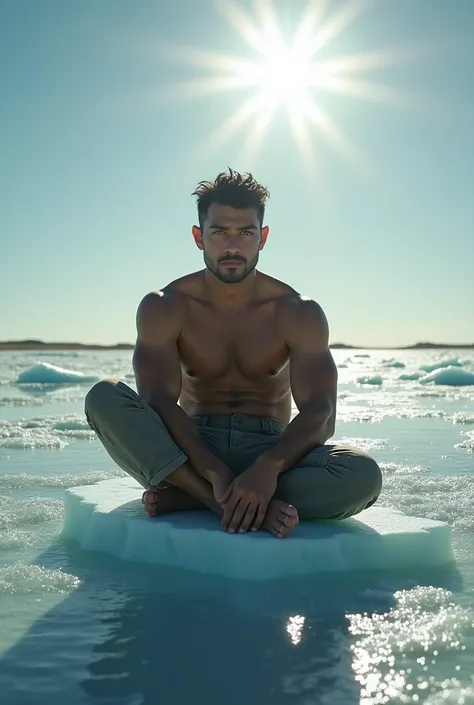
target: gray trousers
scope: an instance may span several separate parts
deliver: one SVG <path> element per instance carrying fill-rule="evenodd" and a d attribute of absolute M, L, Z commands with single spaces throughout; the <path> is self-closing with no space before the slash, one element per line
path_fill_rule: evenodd
<path fill-rule="evenodd" d="M 88 392 L 85 399 L 85 412 L 88 422 L 115 463 L 147 489 L 164 481 L 166 477 L 189 459 L 176 444 L 159 415 L 129 387 L 120 381 L 111 379 L 98 382 Z M 349 447 L 328 444 L 316 447 L 297 462 L 296 466 L 280 474 L 275 497 L 295 506 L 301 519 L 343 519 L 357 514 L 374 503 L 380 494 L 382 483 L 381 471 L 375 460 L 363 451 Z M 278 442 L 285 429 L 285 424 L 274 418 L 256 417 L 236 413 L 228 415 L 198 416 L 191 417 L 202 439 L 214 455 L 227 464 L 236 475 L 242 473 L 264 452 Z"/>

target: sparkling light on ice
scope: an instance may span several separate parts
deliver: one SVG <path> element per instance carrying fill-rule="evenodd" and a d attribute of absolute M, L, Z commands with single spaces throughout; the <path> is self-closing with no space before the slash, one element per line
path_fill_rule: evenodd
<path fill-rule="evenodd" d="M 150 657 L 148 633 L 167 636 L 166 649 L 159 651 L 163 673 L 174 673 L 173 661 L 196 660 L 196 644 L 207 664 L 210 647 L 232 635 L 238 667 L 246 657 L 280 689 L 283 699 L 334 705 L 420 703 L 431 705 L 474 703 L 473 659 L 474 655 L 474 513 L 474 385 L 464 385 L 465 373 L 474 374 L 473 351 L 445 350 L 333 350 L 339 373 L 338 420 L 334 441 L 366 449 L 379 461 L 385 482 L 375 507 L 349 521 L 318 523 L 319 539 L 309 538 L 301 523 L 293 536 L 280 541 L 264 533 L 245 536 L 224 534 L 212 515 L 179 513 L 150 520 L 145 516 L 138 486 L 117 496 L 117 483 L 131 483 L 94 437 L 84 415 L 85 379 L 117 377 L 134 387 L 131 351 L 19 351 L 0 355 L 0 621 L 0 650 L 3 656 L 2 702 L 23 702 L 25 682 L 47 698 L 83 702 L 80 675 L 92 665 L 104 696 L 124 703 L 134 684 L 118 677 L 111 660 L 123 667 L 125 649 L 137 667 L 137 678 L 143 678 L 142 662 Z M 176 678 L 158 683 L 163 698 L 174 700 Z M 78 688 L 75 692 L 64 668 L 66 658 Z M 359 384 L 359 377 L 382 380 L 382 384 Z M 244 652 L 234 637 L 243 632 Z M 156 697 L 156 678 L 149 695 Z M 322 695 L 321 683 L 331 683 Z M 249 698 L 238 692 L 240 703 Z"/>
<path fill-rule="evenodd" d="M 205 573 L 234 578 L 260 580 L 299 575 L 372 569 L 392 569 L 410 566 L 437 566 L 450 564 L 453 559 L 451 544 L 451 528 L 442 522 L 408 516 L 388 508 L 375 506 L 348 520 L 328 522 L 301 522 L 287 539 L 279 540 L 262 531 L 255 534 L 231 535 L 221 529 L 218 518 L 203 512 L 182 512 L 151 519 L 145 515 L 140 499 L 143 488 L 130 477 L 102 481 L 95 485 L 72 488 L 65 492 L 65 515 L 62 535 L 79 543 L 83 549 L 113 555 L 122 559 L 168 566 L 177 566 Z"/>

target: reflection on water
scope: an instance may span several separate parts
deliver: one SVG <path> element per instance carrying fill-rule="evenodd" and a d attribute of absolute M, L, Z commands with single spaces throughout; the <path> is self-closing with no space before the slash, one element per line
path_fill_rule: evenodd
<path fill-rule="evenodd" d="M 9 705 L 33 703 L 42 705 L 56 700 L 69 703 L 110 703 L 128 705 L 151 705 L 157 702 L 251 704 L 270 702 L 274 705 L 318 703 L 333 705 L 359 705 L 361 689 L 354 644 L 358 639 L 350 631 L 350 614 L 369 619 L 375 614 L 396 609 L 395 589 L 413 589 L 416 580 L 423 584 L 423 576 L 371 576 L 299 578 L 263 583 L 243 583 L 176 570 L 137 566 L 131 571 L 114 559 L 96 558 L 55 546 L 53 564 L 58 562 L 58 552 L 63 551 L 63 568 L 80 579 L 79 588 L 34 623 L 26 635 L 0 660 L 0 689 Z M 436 584 L 445 589 L 459 588 L 459 576 L 453 572 L 425 575 L 426 584 Z M 393 667 L 396 676 L 400 667 L 395 653 Z M 403 618 L 416 619 L 416 607 Z M 48 551 L 38 561 L 48 565 Z M 374 660 L 370 668 L 376 673 L 380 665 Z M 370 699 L 366 704 L 386 701 Z"/>

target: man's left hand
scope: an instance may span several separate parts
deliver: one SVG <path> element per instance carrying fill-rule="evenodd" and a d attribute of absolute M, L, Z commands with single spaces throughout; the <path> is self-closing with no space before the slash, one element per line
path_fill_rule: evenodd
<path fill-rule="evenodd" d="M 224 511 L 221 526 L 232 534 L 237 531 L 244 533 L 250 530 L 256 531 L 261 527 L 267 511 L 268 505 L 274 495 L 277 485 L 277 474 L 269 462 L 259 458 L 245 471 L 233 480 L 219 502 L 224 507 Z"/>

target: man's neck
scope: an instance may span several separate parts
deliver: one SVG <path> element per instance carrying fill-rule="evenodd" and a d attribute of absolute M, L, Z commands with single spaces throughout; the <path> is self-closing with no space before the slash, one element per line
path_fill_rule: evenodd
<path fill-rule="evenodd" d="M 258 272 L 254 269 L 245 279 L 240 282 L 231 284 L 223 282 L 216 277 L 207 267 L 204 271 L 204 284 L 206 293 L 210 302 L 217 307 L 226 310 L 237 310 L 242 308 L 255 298 L 257 287 Z"/>

